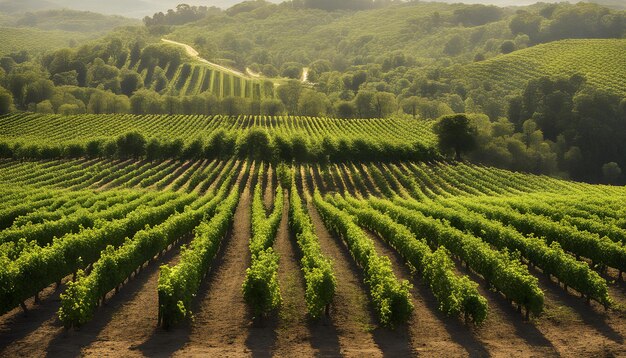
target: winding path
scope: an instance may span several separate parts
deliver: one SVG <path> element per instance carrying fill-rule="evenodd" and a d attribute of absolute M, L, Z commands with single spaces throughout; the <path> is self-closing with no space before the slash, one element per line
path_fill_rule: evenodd
<path fill-rule="evenodd" d="M 168 39 L 162 38 L 161 41 L 170 44 L 178 46 L 183 47 L 188 55 L 193 58 L 201 62 L 219 70 L 238 76 L 245 78 L 252 79 L 260 79 L 264 78 L 261 74 L 253 71 L 247 67 L 244 73 L 231 68 L 226 67 L 207 60 L 199 56 L 199 52 L 189 45 Z M 308 67 L 304 67 L 302 73 L 300 81 L 303 83 L 309 83 L 308 79 L 309 69 Z"/>
<path fill-rule="evenodd" d="M 249 78 L 253 77 L 258 78 L 255 76 L 250 76 L 239 71 L 217 64 L 209 61 L 199 56 L 199 53 L 192 47 L 186 44 L 162 38 L 162 41 L 166 43 L 176 45 L 184 48 L 189 56 L 201 62 L 209 65 L 219 70 L 233 74 L 237 76 Z"/>

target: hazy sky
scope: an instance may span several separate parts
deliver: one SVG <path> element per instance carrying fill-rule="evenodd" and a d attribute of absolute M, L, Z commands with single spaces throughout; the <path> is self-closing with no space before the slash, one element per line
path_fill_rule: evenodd
<path fill-rule="evenodd" d="M 181 3 L 185 3 L 193 5 L 217 6 L 223 8 L 227 8 L 235 4 L 242 2 L 244 0 L 0 0 L 0 11 L 6 8 L 5 4 L 12 8 L 19 8 L 21 12 L 63 7 L 67 8 L 97 12 L 101 13 L 122 15 L 128 17 L 142 18 L 147 15 L 152 15 L 156 12 L 160 11 L 164 12 L 172 8 Z M 538 0 L 434 0 L 437 1 L 451 3 L 476 3 L 491 4 L 503 6 L 520 6 L 534 4 Z M 626 0 L 586 0 L 607 4 L 618 5 L 622 4 L 626 6 Z M 558 2 L 564 0 L 543 0 L 543 2 Z M 276 3 L 284 1 L 282 0 L 267 0 Z M 577 2 L 580 0 L 570 0 L 570 2 Z"/>

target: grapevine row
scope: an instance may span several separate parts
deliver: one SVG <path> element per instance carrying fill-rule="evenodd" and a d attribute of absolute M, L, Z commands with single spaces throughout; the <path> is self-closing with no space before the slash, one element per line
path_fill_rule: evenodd
<path fill-rule="evenodd" d="M 392 325 L 408 320 L 413 309 L 411 298 L 409 290 L 411 286 L 407 281 L 400 282 L 393 273 L 389 259 L 376 253 L 373 242 L 358 226 L 350 215 L 343 211 L 339 210 L 324 200 L 319 192 L 315 190 L 313 200 L 327 228 L 343 239 L 357 264 L 362 267 L 365 278 L 365 282 L 369 288 L 372 301 L 379 320 L 384 325 Z"/>

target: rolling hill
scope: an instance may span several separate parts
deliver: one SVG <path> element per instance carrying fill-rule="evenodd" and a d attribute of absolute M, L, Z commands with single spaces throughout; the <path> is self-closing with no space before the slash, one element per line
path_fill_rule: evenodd
<path fill-rule="evenodd" d="M 474 63 L 465 67 L 464 74 L 470 80 L 499 82 L 504 88 L 511 90 L 522 88 L 525 83 L 531 79 L 546 76 L 566 76 L 576 74 L 584 75 L 589 83 L 595 86 L 626 97 L 626 40 L 622 39 L 611 40 L 597 39 L 585 39 L 583 40 L 567 40 L 548 43 L 517 51 L 481 62 Z"/>
<path fill-rule="evenodd" d="M 128 17 L 139 18 L 151 15 L 158 12 L 165 12 L 169 9 L 175 8 L 178 4 L 183 3 L 199 6 L 214 6 L 226 9 L 240 2 L 240 0 L 194 0 L 190 1 L 168 0 L 111 0 L 104 2 L 97 0 L 22 0 L 18 1 L 12 0 L 0 0 L 0 12 L 13 13 L 18 13 L 47 10 L 56 9 L 68 9 L 84 11 L 90 11 L 104 14 L 115 15 L 120 15 Z"/>
<path fill-rule="evenodd" d="M 54 30 L 43 30 L 32 28 L 0 27 L 0 36 L 3 40 L 0 43 L 0 55 L 3 55 L 27 49 L 32 53 L 35 53 L 67 47 L 72 39 L 79 43 L 90 38 L 93 38 L 94 34 Z"/>

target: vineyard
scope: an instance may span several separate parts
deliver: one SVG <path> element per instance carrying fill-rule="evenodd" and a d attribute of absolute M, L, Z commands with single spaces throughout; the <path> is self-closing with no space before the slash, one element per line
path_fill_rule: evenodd
<path fill-rule="evenodd" d="M 517 89 L 530 80 L 542 77 L 570 76 L 576 74 L 585 76 L 588 83 L 596 87 L 621 96 L 626 95 L 626 66 L 623 59 L 626 55 L 626 40 L 583 39 L 585 40 L 567 40 L 553 42 L 532 47 L 488 60 L 468 65 L 465 69 L 465 74 L 469 79 L 479 81 L 491 81 L 499 84 L 509 91 Z"/>
<path fill-rule="evenodd" d="M 169 0 L 79 1 L 71 0 L 0 0 L 0 357 L 626 357 L 626 8 L 611 4 L 626 0 L 590 0 L 586 2 L 475 1 L 323 0 L 222 0 L 179 3 Z"/>
<path fill-rule="evenodd" d="M 394 160 L 408 158 L 430 159 L 438 157 L 434 149 L 436 138 L 430 129 L 433 123 L 403 118 L 391 119 L 370 119 L 347 121 L 329 118 L 244 116 L 238 118 L 219 116 L 173 116 L 154 115 L 146 116 L 124 115 L 82 115 L 72 116 L 24 114 L 14 114 L 0 117 L 0 157 L 45 159 L 81 157 L 85 155 L 97 157 L 114 156 L 119 136 L 137 132 L 148 140 L 154 140 L 154 148 L 158 147 L 159 157 L 175 158 L 188 151 L 193 157 L 209 158 L 237 156 L 245 157 L 251 154 L 265 160 L 279 159 L 286 160 L 328 160 L 338 161 L 353 158 Z"/>
<path fill-rule="evenodd" d="M 626 330 L 626 245 L 626 191 L 621 187 L 592 185 L 462 163 L 447 163 L 436 156 L 398 160 L 383 156 L 391 144 L 434 149 L 435 141 L 429 124 L 408 119 L 346 121 L 312 118 L 165 116 L 89 116 L 63 117 L 15 114 L 0 118 L 1 139 L 14 154 L 18 144 L 64 148 L 100 140 L 105 143 L 133 130 L 150 139 L 179 138 L 182 149 L 167 157 L 123 156 L 119 145 L 107 155 L 54 156 L 46 159 L 8 158 L 0 160 L 0 355 L 6 356 L 77 355 L 245 355 L 402 356 L 422 354 L 440 356 L 574 356 L 623 355 Z M 300 137 L 304 143 L 293 152 L 319 153 L 310 157 L 289 157 L 287 162 L 249 148 L 259 144 L 235 138 L 233 152 L 208 152 L 214 137 L 244 136 L 247 131 L 266 134 L 270 149 L 277 150 L 279 138 Z M 200 137 L 203 149 L 200 156 L 182 155 Z M 328 148 L 329 139 L 351 145 Z M 355 137 L 377 150 L 366 149 Z"/>
<path fill-rule="evenodd" d="M 84 33 L 56 30 L 43 30 L 31 28 L 0 27 L 0 33 L 3 40 L 0 44 L 0 54 L 5 55 L 26 49 L 37 53 L 69 46 L 70 40 L 80 41 L 88 39 L 94 35 Z"/>
<path fill-rule="evenodd" d="M 201 63 L 190 62 L 182 65 L 168 78 L 169 82 L 169 86 L 166 92 L 172 95 L 187 96 L 200 94 L 205 92 L 209 92 L 220 98 L 229 96 L 247 98 L 258 100 L 267 97 L 273 97 L 273 85 L 267 88 L 261 81 L 239 76 L 216 69 Z M 143 76 L 147 76 L 149 72 L 147 69 Z"/>
<path fill-rule="evenodd" d="M 135 62 L 129 59 L 122 66 L 136 71 L 143 77 L 145 85 L 150 87 L 156 91 L 176 96 L 190 96 L 208 92 L 220 98 L 231 96 L 260 100 L 266 97 L 274 97 L 274 85 L 269 81 L 269 85 L 265 85 L 262 80 L 236 74 L 200 61 L 186 57 L 188 55 L 183 55 L 180 61 L 162 59 L 158 61 L 151 57 L 145 56 Z M 154 79 L 157 66 L 164 72 L 167 82 L 165 86 Z M 175 48 L 171 44 L 165 46 Z"/>

